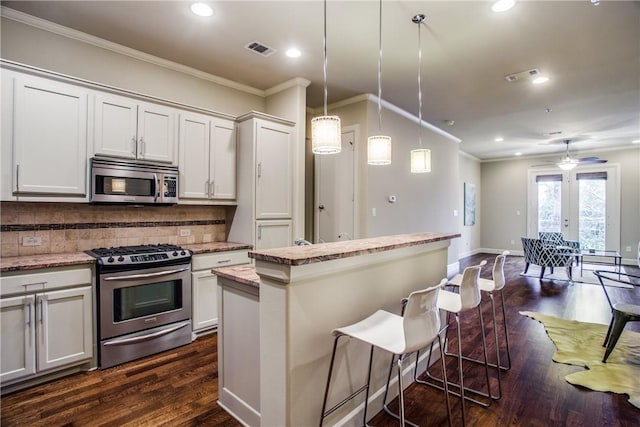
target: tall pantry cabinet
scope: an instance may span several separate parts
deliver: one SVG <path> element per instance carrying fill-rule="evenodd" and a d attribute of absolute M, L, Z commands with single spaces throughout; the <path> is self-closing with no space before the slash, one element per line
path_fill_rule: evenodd
<path fill-rule="evenodd" d="M 232 241 L 252 244 L 255 249 L 266 249 L 293 245 L 292 227 L 293 217 L 293 159 L 294 123 L 268 115 L 253 112 L 238 118 L 238 155 L 237 208 L 229 234 L 228 239 Z"/>

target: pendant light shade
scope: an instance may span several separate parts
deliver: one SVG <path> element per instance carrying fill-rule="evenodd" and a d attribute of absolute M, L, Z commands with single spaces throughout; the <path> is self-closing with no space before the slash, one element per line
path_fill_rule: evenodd
<path fill-rule="evenodd" d="M 373 165 L 387 165 L 391 163 L 391 137 L 380 135 L 375 136 L 370 136 L 368 139 L 368 164 Z"/>
<path fill-rule="evenodd" d="M 391 164 L 391 136 L 377 135 L 368 137 L 368 165 L 387 165 Z M 382 97 L 381 92 L 382 88 L 381 81 L 381 73 L 382 69 L 381 65 L 382 61 L 382 0 L 379 0 L 379 44 L 378 67 L 378 127 L 381 132 L 381 118 L 382 114 L 381 103 Z"/>
<path fill-rule="evenodd" d="M 411 151 L 411 173 L 426 173 L 431 172 L 431 151 L 428 149 L 415 149 Z"/>
<path fill-rule="evenodd" d="M 412 17 L 412 22 L 418 24 L 418 80 L 418 89 L 419 117 L 418 121 L 419 131 L 419 149 L 415 149 L 411 151 L 411 173 L 426 173 L 431 172 L 431 154 L 430 150 L 422 148 L 422 101 L 421 78 L 422 53 L 421 46 L 421 26 L 425 19 L 425 14 L 419 14 Z"/>
<path fill-rule="evenodd" d="M 312 152 L 315 154 L 335 154 L 341 152 L 341 122 L 338 116 L 325 116 L 314 117 L 311 121 L 312 137 Z"/>
<path fill-rule="evenodd" d="M 328 96 L 327 83 L 327 62 L 326 21 L 326 10 L 327 2 L 324 0 L 324 22 L 323 45 L 323 51 L 324 91 L 324 115 L 311 119 L 312 143 L 312 152 L 315 154 L 335 154 L 341 152 L 341 122 L 339 116 L 329 116 L 327 113 L 327 100 Z"/>

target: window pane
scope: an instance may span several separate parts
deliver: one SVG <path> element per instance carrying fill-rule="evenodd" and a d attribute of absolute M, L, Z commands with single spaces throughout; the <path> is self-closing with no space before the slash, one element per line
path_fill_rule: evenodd
<path fill-rule="evenodd" d="M 582 179 L 578 181 L 579 183 L 579 239 L 581 248 L 588 249 L 605 250 L 606 210 L 606 181 L 594 179 Z"/>
<path fill-rule="evenodd" d="M 561 188 L 562 182 L 556 181 L 544 181 L 537 183 L 538 187 L 538 231 L 561 232 Z"/>

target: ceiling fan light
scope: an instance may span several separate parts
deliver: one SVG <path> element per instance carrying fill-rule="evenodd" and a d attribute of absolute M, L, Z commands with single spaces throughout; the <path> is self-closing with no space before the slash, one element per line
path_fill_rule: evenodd
<path fill-rule="evenodd" d="M 391 137 L 380 135 L 368 137 L 368 165 L 387 165 L 391 164 Z"/>
<path fill-rule="evenodd" d="M 577 160 L 569 157 L 565 157 L 558 163 L 557 164 L 558 167 L 563 170 L 568 171 L 573 169 L 577 166 L 578 162 Z"/>
<path fill-rule="evenodd" d="M 312 141 L 312 152 L 315 154 L 336 154 L 341 152 L 341 122 L 339 116 L 319 116 L 311 119 Z"/>
<path fill-rule="evenodd" d="M 415 149 L 411 151 L 411 173 L 427 173 L 431 172 L 431 153 L 429 149 Z"/>

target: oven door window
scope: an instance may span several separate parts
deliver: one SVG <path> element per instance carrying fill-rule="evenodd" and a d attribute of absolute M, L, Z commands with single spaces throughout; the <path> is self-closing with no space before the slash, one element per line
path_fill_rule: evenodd
<path fill-rule="evenodd" d="M 182 280 L 175 280 L 114 289 L 113 301 L 114 309 L 114 322 L 119 322 L 147 316 L 160 314 L 166 312 L 182 309 L 183 305 L 182 296 Z"/>

